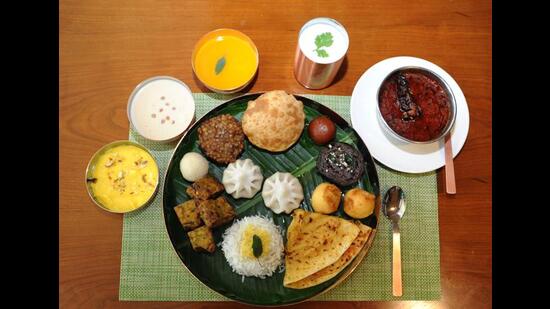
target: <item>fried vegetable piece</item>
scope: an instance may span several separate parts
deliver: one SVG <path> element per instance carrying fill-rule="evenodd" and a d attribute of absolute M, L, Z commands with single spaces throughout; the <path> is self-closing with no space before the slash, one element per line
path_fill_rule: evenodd
<path fill-rule="evenodd" d="M 213 176 L 208 175 L 193 183 L 190 187 L 188 187 L 186 191 L 188 195 L 192 198 L 200 200 L 206 200 L 212 198 L 216 196 L 224 190 L 223 185 L 217 180 Z"/>
<path fill-rule="evenodd" d="M 188 230 L 192 230 L 202 225 L 202 222 L 198 208 L 196 205 L 195 200 L 189 200 L 173 208 L 174 209 L 178 218 L 184 229 Z"/>
<path fill-rule="evenodd" d="M 215 200 L 215 205 L 217 206 L 217 210 L 220 217 L 220 221 L 219 225 L 221 225 L 231 221 L 236 217 L 236 214 L 234 209 L 224 197 L 220 197 L 216 199 Z"/>
<path fill-rule="evenodd" d="M 207 226 L 202 226 L 187 233 L 190 240 L 192 246 L 194 251 L 201 252 L 206 252 L 213 253 L 216 248 L 212 232 Z"/>
<path fill-rule="evenodd" d="M 231 221 L 236 216 L 235 211 L 232 206 L 228 203 L 224 197 L 219 197 L 214 200 L 205 200 L 199 201 L 199 208 L 200 216 L 205 225 L 211 228 L 219 226 Z"/>

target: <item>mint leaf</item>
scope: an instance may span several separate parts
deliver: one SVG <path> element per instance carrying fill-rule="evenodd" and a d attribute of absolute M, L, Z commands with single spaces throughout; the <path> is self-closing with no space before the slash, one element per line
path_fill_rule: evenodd
<path fill-rule="evenodd" d="M 319 57 L 323 57 L 324 58 L 329 56 L 329 55 L 325 50 L 321 49 L 320 50 L 316 50 L 317 53 Z"/>
<path fill-rule="evenodd" d="M 253 236 L 253 240 L 252 247 L 254 256 L 257 258 L 261 256 L 263 250 L 261 238 L 258 236 L 254 234 Z"/>
<path fill-rule="evenodd" d="M 316 36 L 315 41 L 315 45 L 317 46 L 317 50 L 318 49 L 322 47 L 330 47 L 333 43 L 333 37 L 331 33 L 330 32 L 326 32 Z"/>
<path fill-rule="evenodd" d="M 217 61 L 215 68 L 215 73 L 216 75 L 220 74 L 224 67 L 225 67 L 226 61 L 224 56 Z"/>

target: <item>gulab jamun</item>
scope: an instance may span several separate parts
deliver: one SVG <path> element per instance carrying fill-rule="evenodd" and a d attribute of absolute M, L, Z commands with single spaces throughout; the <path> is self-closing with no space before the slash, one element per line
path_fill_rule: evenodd
<path fill-rule="evenodd" d="M 323 115 L 317 117 L 311 121 L 308 127 L 308 132 L 310 137 L 316 144 L 320 145 L 324 145 L 330 142 L 334 138 L 336 131 L 336 127 L 333 121 L 328 117 Z"/>

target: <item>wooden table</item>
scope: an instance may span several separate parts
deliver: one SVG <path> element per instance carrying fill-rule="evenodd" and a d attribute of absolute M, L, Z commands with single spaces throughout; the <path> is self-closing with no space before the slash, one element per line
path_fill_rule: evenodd
<path fill-rule="evenodd" d="M 351 95 L 354 85 L 363 72 L 378 61 L 392 56 L 409 55 L 427 59 L 441 66 L 455 78 L 464 92 L 469 104 L 471 121 L 468 139 L 463 150 L 455 161 L 458 194 L 450 197 L 444 193 L 444 172 L 438 172 L 442 299 L 437 302 L 352 302 L 353 306 L 366 306 L 390 308 L 427 307 L 460 308 L 490 308 L 492 304 L 491 166 L 492 50 L 492 10 L 490 1 L 467 0 L 461 1 L 340 1 L 250 1 L 62 0 L 60 4 L 60 246 L 60 304 L 63 308 L 118 307 L 132 308 L 167 307 L 182 307 L 182 303 L 118 302 L 122 223 L 122 216 L 107 213 L 94 206 L 87 196 L 83 178 L 87 162 L 96 150 L 110 141 L 128 138 L 128 124 L 126 106 L 129 94 L 140 81 L 155 75 L 171 75 L 184 81 L 196 92 L 206 91 L 194 79 L 190 63 L 192 48 L 201 35 L 216 28 L 225 27 L 239 29 L 251 37 L 258 47 L 261 59 L 258 77 L 250 92 L 283 89 L 291 93 L 305 93 Z M 308 19 L 327 15 L 345 24 L 351 40 L 345 74 L 331 87 L 318 91 L 309 91 L 299 85 L 293 77 L 293 59 L 299 29 Z M 236 305 L 229 303 L 186 303 L 185 307 L 197 308 Z M 334 303 L 317 302 L 304 305 L 309 308 L 332 307 Z"/>

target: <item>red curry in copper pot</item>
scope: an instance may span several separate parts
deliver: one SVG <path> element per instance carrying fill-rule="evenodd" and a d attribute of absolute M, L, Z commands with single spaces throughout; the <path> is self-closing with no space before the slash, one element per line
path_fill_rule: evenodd
<path fill-rule="evenodd" d="M 403 137 L 413 141 L 424 142 L 432 140 L 440 137 L 450 120 L 451 98 L 446 90 L 437 79 L 423 71 L 414 69 L 408 69 L 395 72 L 384 81 L 379 92 L 379 107 L 381 115 L 387 124 L 394 132 Z"/>

